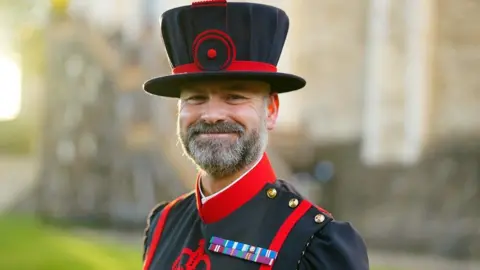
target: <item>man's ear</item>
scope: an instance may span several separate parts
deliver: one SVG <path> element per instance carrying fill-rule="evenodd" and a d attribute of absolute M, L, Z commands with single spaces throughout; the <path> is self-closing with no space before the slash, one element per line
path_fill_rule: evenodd
<path fill-rule="evenodd" d="M 269 130 L 273 130 L 276 125 L 277 117 L 278 119 L 279 105 L 279 97 L 277 93 L 273 93 L 268 96 L 267 110 L 267 116 L 266 121 L 268 131 Z"/>

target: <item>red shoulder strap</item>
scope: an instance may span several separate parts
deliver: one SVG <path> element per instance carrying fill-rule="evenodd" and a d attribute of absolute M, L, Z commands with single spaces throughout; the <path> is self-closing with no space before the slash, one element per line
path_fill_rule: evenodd
<path fill-rule="evenodd" d="M 156 247 L 157 247 L 161 237 L 166 221 L 168 215 L 173 206 L 178 202 L 182 200 L 187 196 L 191 193 L 189 193 L 181 196 L 172 201 L 165 206 L 161 212 L 160 217 L 154 229 L 152 240 L 148 248 L 146 256 L 144 263 L 143 270 L 147 270 L 149 269 L 153 259 L 155 253 Z"/>
<path fill-rule="evenodd" d="M 296 208 L 287 218 L 278 230 L 269 247 L 270 250 L 280 251 L 291 230 L 292 230 L 295 225 L 310 208 L 312 204 L 306 200 L 303 200 Z M 260 268 L 260 270 L 271 270 L 273 266 L 263 264 Z"/>

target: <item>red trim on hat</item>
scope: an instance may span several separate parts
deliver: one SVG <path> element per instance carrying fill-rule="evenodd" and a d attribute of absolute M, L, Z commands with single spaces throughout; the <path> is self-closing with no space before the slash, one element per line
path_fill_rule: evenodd
<path fill-rule="evenodd" d="M 235 61 L 230 62 L 232 63 L 223 71 L 246 71 L 269 72 L 277 72 L 277 67 L 273 65 L 267 63 L 251 61 Z M 192 63 L 178 66 L 172 69 L 173 74 L 191 73 L 200 72 L 206 72 L 200 69 L 196 64 Z"/>
<path fill-rule="evenodd" d="M 227 5 L 227 1 L 225 0 L 199 0 L 197 1 L 193 1 L 192 3 L 192 7 L 209 6 L 225 6 Z"/>
<path fill-rule="evenodd" d="M 165 226 L 168 214 L 174 205 L 178 202 L 182 200 L 186 197 L 192 193 L 188 193 L 183 195 L 172 201 L 165 206 L 161 212 L 160 217 L 155 227 L 151 242 L 148 248 L 143 268 L 144 270 L 148 270 L 149 269 L 154 257 L 156 249 L 160 240 L 164 227 Z"/>
<path fill-rule="evenodd" d="M 293 212 L 289 215 L 285 221 L 281 226 L 277 232 L 270 245 L 268 249 L 273 250 L 279 252 L 288 236 L 291 231 L 296 224 L 305 214 L 312 206 L 312 204 L 306 200 L 303 200 Z M 272 269 L 273 265 L 262 265 L 259 270 L 267 270 Z"/>
<path fill-rule="evenodd" d="M 214 223 L 228 216 L 250 200 L 268 183 L 274 183 L 277 179 L 266 153 L 265 153 L 259 163 L 247 174 L 233 185 L 215 196 L 203 204 L 201 203 L 200 184 L 200 174 L 197 178 L 195 194 L 196 193 L 197 208 L 200 216 L 204 223 Z"/>

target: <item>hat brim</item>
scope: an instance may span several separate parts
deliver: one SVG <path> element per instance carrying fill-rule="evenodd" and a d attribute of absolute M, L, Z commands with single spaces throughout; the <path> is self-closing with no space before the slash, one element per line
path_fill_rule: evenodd
<path fill-rule="evenodd" d="M 153 95 L 175 98 L 180 97 L 181 89 L 182 86 L 188 83 L 217 80 L 253 80 L 262 81 L 270 84 L 272 91 L 276 93 L 285 93 L 301 89 L 306 85 L 306 81 L 300 77 L 292 74 L 273 72 L 259 72 L 221 71 L 219 72 L 206 72 L 178 74 L 154 78 L 144 83 L 143 88 L 145 91 Z"/>

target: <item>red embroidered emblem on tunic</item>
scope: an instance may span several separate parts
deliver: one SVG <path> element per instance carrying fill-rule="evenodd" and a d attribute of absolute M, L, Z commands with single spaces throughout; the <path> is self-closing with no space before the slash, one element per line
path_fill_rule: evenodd
<path fill-rule="evenodd" d="M 205 266 L 204 270 L 210 270 L 210 259 L 205 252 L 205 240 L 203 239 L 198 242 L 198 248 L 194 251 L 188 248 L 184 248 L 178 257 L 173 264 L 172 270 L 196 270 L 198 266 L 203 264 Z M 182 258 L 184 258 L 187 260 L 182 266 Z"/>

